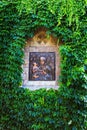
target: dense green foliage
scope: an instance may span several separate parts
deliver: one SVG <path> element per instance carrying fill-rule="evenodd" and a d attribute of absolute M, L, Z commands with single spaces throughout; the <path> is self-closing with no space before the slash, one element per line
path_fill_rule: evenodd
<path fill-rule="evenodd" d="M 86 117 L 87 119 L 86 106 L 86 99 L 87 81 L 86 74 L 84 70 L 84 64 L 87 64 L 87 19 L 86 15 L 87 11 L 87 1 L 85 0 L 54 0 L 11 0 L 12 1 L 6 0 L 1 0 L 0 3 L 0 86 L 1 84 L 0 90 L 1 96 L 0 94 L 1 106 L 1 116 L 0 129 L 2 130 L 9 129 L 18 130 L 26 129 L 42 129 L 44 130 L 48 128 L 50 130 L 55 129 L 64 130 L 62 129 L 69 130 L 86 130 L 87 128 Z M 21 76 L 22 70 L 21 66 L 23 63 L 23 48 L 25 44 L 26 39 L 33 36 L 35 30 L 40 27 L 44 27 L 48 29 L 47 34 L 51 34 L 51 33 L 64 43 L 60 48 L 61 62 L 60 87 L 59 91 L 53 92 L 55 91 L 45 91 L 27 92 L 27 90 L 20 89 L 15 86 L 21 86 Z"/>
<path fill-rule="evenodd" d="M 68 103 L 68 102 L 64 96 L 56 90 L 57 91 L 51 90 L 47 91 L 43 89 L 43 90 L 34 91 L 32 92 L 28 90 L 26 90 L 19 88 L 15 88 L 17 89 L 10 90 L 6 89 L 6 91 L 4 90 L 2 90 L 2 97 L 0 100 L 1 104 L 2 102 L 2 107 L 0 107 L 1 114 L 0 115 L 0 130 L 47 130 L 45 129 L 52 130 L 84 130 L 85 128 L 85 126 L 83 126 L 84 121 L 81 117 L 80 119 L 78 117 L 79 115 L 80 114 L 78 110 L 78 113 L 74 115 L 78 115 L 77 116 L 77 118 L 75 117 L 73 117 L 73 115 L 68 115 L 71 113 L 67 113 L 67 110 L 69 106 L 71 107 Z M 72 108 L 77 110 L 77 105 L 73 105 L 75 106 Z M 77 121 L 76 119 L 78 118 L 79 119 Z"/>

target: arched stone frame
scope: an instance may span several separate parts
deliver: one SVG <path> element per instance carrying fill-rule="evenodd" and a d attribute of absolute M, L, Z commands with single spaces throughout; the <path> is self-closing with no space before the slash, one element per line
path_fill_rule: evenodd
<path fill-rule="evenodd" d="M 32 90 L 38 89 L 41 88 L 48 88 L 46 89 L 52 88 L 57 89 L 58 87 L 58 81 L 60 73 L 60 61 L 59 48 L 58 39 L 56 38 L 51 35 L 47 35 L 46 32 L 48 30 L 44 29 L 39 29 L 35 34 L 33 38 L 30 39 L 30 37 L 27 41 L 24 49 L 24 55 L 25 53 L 24 58 L 23 73 L 23 87 L 26 87 Z M 55 80 L 53 81 L 29 81 L 29 59 L 30 55 L 28 55 L 32 52 L 38 52 L 42 53 L 53 52 L 55 53 Z"/>

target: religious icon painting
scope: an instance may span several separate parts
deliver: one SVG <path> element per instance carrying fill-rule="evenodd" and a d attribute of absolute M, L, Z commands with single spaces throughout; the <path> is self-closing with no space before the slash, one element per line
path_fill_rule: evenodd
<path fill-rule="evenodd" d="M 56 70 L 55 65 L 55 52 L 30 52 L 29 55 L 29 81 L 54 81 L 55 79 L 55 68 Z"/>

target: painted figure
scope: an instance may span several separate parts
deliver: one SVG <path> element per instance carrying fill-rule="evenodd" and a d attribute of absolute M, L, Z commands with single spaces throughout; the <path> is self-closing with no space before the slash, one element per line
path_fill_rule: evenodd
<path fill-rule="evenodd" d="M 39 80 L 39 68 L 37 63 L 35 62 L 34 61 L 32 70 L 33 74 L 32 78 L 35 80 Z"/>

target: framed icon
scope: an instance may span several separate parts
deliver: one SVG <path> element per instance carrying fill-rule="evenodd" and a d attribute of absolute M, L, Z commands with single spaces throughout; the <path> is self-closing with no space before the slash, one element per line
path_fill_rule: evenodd
<path fill-rule="evenodd" d="M 30 52 L 29 55 L 29 81 L 54 81 L 55 79 L 55 74 L 56 70 L 55 61 L 56 63 L 55 58 L 56 60 L 55 56 L 56 58 L 55 52 Z"/>

